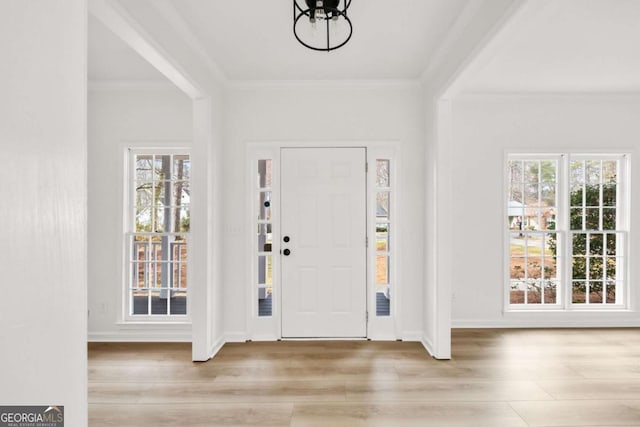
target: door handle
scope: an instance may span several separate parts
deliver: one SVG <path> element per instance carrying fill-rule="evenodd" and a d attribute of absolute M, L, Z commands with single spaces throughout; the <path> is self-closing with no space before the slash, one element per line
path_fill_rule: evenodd
<path fill-rule="evenodd" d="M 289 256 L 291 252 L 288 248 L 283 250 L 283 253 L 285 256 Z"/>

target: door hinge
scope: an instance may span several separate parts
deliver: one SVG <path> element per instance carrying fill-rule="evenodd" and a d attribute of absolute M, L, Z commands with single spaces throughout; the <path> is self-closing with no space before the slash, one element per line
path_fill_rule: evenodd
<path fill-rule="evenodd" d="M 365 173 L 368 173 L 368 168 L 369 170 L 368 166 L 368 162 L 365 162 Z"/>
<path fill-rule="evenodd" d="M 367 310 L 366 313 L 366 317 L 365 315 L 366 319 L 367 324 L 369 319 L 369 314 Z"/>
<path fill-rule="evenodd" d="M 368 248 L 369 242 L 368 236 L 366 236 L 365 241 L 365 247 Z"/>

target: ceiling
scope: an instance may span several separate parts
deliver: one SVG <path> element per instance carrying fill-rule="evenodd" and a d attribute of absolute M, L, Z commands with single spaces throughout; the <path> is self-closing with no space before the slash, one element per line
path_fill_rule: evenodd
<path fill-rule="evenodd" d="M 252 0 L 234 1 L 212 0 L 168 0 L 178 17 L 183 20 L 210 59 L 220 68 L 228 80 L 294 80 L 415 79 L 420 76 L 440 43 L 468 0 L 394 0 L 392 10 L 387 0 L 354 0 L 348 12 L 354 27 L 352 39 L 343 47 L 330 53 L 310 51 L 296 41 L 292 31 L 292 0 Z M 145 70 L 145 62 L 133 57 L 134 53 L 96 19 L 89 21 L 89 80 L 136 80 L 161 78 L 152 71 Z M 152 9 L 154 0 L 119 0 L 123 7 L 134 6 L 137 13 L 141 10 L 140 2 Z"/>
<path fill-rule="evenodd" d="M 466 91 L 482 92 L 640 92 L 640 0 L 534 0 L 505 28 L 500 36 L 499 48 L 465 81 Z"/>
<path fill-rule="evenodd" d="M 234 1 L 212 0 L 116 0 L 125 8 L 138 14 L 156 7 L 160 1 L 175 19 L 185 24 L 200 51 L 231 81 L 379 80 L 418 79 L 433 60 L 456 20 L 474 0 L 395 0 L 390 8 L 387 0 L 354 0 L 348 12 L 354 26 L 353 37 L 347 45 L 330 53 L 310 51 L 297 43 L 292 32 L 292 0 L 252 0 Z M 529 0 L 504 26 L 475 65 L 472 73 L 466 73 L 461 86 L 465 92 L 601 92 L 640 91 L 640 0 Z M 117 81 L 164 81 L 164 77 L 94 17 L 89 18 L 89 77 L 92 82 Z"/>

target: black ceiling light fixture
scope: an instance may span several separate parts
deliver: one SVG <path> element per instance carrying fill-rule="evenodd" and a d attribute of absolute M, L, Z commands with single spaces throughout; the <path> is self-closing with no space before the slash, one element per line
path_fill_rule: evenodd
<path fill-rule="evenodd" d="M 346 14 L 352 0 L 293 0 L 293 29 L 296 39 L 307 48 L 318 51 L 331 51 L 342 47 L 350 40 L 353 30 L 352 23 Z"/>

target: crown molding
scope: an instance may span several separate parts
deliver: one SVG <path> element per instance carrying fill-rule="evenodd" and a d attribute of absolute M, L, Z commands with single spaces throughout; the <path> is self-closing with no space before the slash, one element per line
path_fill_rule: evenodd
<path fill-rule="evenodd" d="M 122 80 L 90 80 L 88 83 L 88 89 L 90 92 L 107 91 L 174 91 L 183 93 L 180 89 L 168 81 L 140 81 L 134 80 L 130 81 Z"/>
<path fill-rule="evenodd" d="M 286 89 L 297 88 L 301 89 L 308 88 L 335 89 L 342 89 L 346 88 L 353 89 L 374 89 L 389 88 L 412 89 L 420 89 L 423 83 L 418 79 L 366 79 L 358 80 L 350 79 L 348 80 L 233 80 L 228 82 L 227 87 L 231 89 L 243 90 L 266 89 Z"/>

